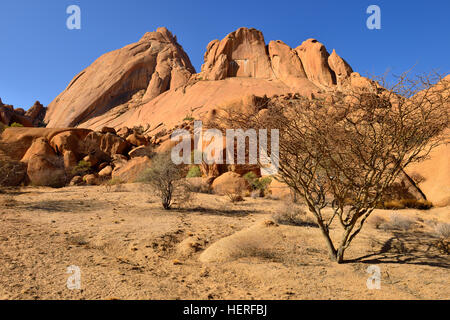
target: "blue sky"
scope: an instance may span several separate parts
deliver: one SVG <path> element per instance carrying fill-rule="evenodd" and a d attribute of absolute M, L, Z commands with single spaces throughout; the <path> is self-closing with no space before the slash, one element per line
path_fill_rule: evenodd
<path fill-rule="evenodd" d="M 64 89 L 72 78 L 102 54 L 137 41 L 147 31 L 153 31 L 160 26 L 165 26 L 175 34 L 189 56 L 196 69 L 200 70 L 206 46 L 212 39 L 221 39 L 229 33 L 240 27 L 253 27 L 263 31 L 267 43 L 271 40 L 282 40 L 295 48 L 308 38 L 315 38 L 324 43 L 330 53 L 334 47 L 338 54 L 348 61 L 355 71 L 365 74 L 382 74 L 388 70 L 398 74 L 414 66 L 417 72 L 425 72 L 436 69 L 443 73 L 450 72 L 450 0 L 409 1 L 347 0 L 296 1 L 232 0 L 225 1 L 203 0 L 164 1 L 142 0 L 0 0 L 0 96 L 4 102 L 27 109 L 38 99 L 46 106 Z M 68 30 L 66 26 L 66 8 L 73 4 L 80 5 L 82 30 Z M 374 3 L 381 8 L 381 30 L 369 30 L 366 26 L 366 8 Z"/>

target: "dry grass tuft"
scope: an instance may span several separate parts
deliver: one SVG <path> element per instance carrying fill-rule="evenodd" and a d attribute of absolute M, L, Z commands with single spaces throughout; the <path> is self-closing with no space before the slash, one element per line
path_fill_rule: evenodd
<path fill-rule="evenodd" d="M 435 231 L 438 236 L 443 239 L 449 239 L 450 237 L 450 223 L 438 223 L 435 227 Z"/>
<path fill-rule="evenodd" d="M 69 244 L 74 245 L 81 246 L 85 246 L 89 244 L 89 242 L 85 237 L 80 235 L 75 235 L 77 236 L 70 236 L 66 239 Z"/>
<path fill-rule="evenodd" d="M 368 222 L 377 229 L 379 229 L 386 223 L 386 219 L 380 216 L 373 216 L 375 217 L 371 217 Z"/>
<path fill-rule="evenodd" d="M 115 192 L 119 192 L 123 191 L 123 186 L 122 186 L 125 182 L 122 180 L 118 178 L 114 178 L 107 180 L 102 183 L 105 187 L 107 193 L 108 191 L 108 193 L 112 191 Z"/>
<path fill-rule="evenodd" d="M 18 201 L 14 199 L 14 197 L 7 195 L 6 195 L 0 198 L 0 207 L 3 207 L 10 208 L 18 206 L 19 202 Z"/>
<path fill-rule="evenodd" d="M 317 227 L 317 225 L 313 218 L 309 216 L 305 209 L 299 205 L 288 201 L 285 201 L 279 212 L 275 213 L 272 218 L 275 222 L 282 225 L 303 226 Z"/>
<path fill-rule="evenodd" d="M 384 229 L 387 230 L 397 230 L 408 231 L 413 228 L 416 224 L 411 218 L 406 217 L 399 214 L 393 213 L 391 216 L 389 221 L 383 224 Z"/>

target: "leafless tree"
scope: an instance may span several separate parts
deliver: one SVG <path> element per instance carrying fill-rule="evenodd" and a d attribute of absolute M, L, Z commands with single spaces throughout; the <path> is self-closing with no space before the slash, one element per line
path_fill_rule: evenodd
<path fill-rule="evenodd" d="M 169 210 L 174 205 L 183 205 L 189 202 L 191 198 L 190 186 L 185 178 L 186 174 L 184 166 L 177 165 L 172 161 L 170 152 L 158 154 L 152 158 L 151 167 L 144 172 L 140 180 L 141 182 L 149 184 L 151 187 L 161 200 L 162 205 L 164 209 Z"/>
<path fill-rule="evenodd" d="M 445 130 L 449 125 L 449 81 L 432 75 L 409 78 L 407 74 L 402 74 L 393 86 L 381 81 L 373 81 L 372 88 L 350 88 L 340 91 L 330 91 L 312 99 L 292 95 L 272 99 L 265 108 L 235 107 L 220 110 L 211 125 L 229 128 L 279 129 L 280 142 L 279 179 L 290 187 L 305 203 L 316 219 L 329 250 L 330 258 L 341 264 L 344 260 L 344 252 L 361 230 L 365 222 L 385 193 L 408 165 L 425 160 L 432 149 L 449 140 Z M 343 231 L 340 239 L 333 239 L 330 233 L 331 223 L 337 220 Z M 331 208 L 331 214 L 326 214 L 324 208 Z"/>

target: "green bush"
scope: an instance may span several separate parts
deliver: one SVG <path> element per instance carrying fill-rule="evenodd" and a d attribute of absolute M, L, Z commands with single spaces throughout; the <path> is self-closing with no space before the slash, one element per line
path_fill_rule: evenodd
<path fill-rule="evenodd" d="M 90 162 L 83 160 L 82 160 L 73 168 L 72 173 L 74 175 L 76 175 L 83 176 L 92 172 L 92 167 Z"/>
<path fill-rule="evenodd" d="M 264 193 L 271 182 L 273 180 L 269 177 L 264 177 L 258 178 L 256 174 L 253 172 L 248 172 L 243 176 L 244 178 L 248 183 L 254 191 L 260 191 Z"/>
<path fill-rule="evenodd" d="M 255 190 L 257 189 L 255 184 L 258 179 L 257 175 L 253 172 L 248 172 L 243 176 L 244 178 L 249 184 L 253 190 Z"/>
<path fill-rule="evenodd" d="M 25 127 L 21 124 L 16 122 L 13 123 L 9 126 L 13 128 L 14 127 Z"/>
<path fill-rule="evenodd" d="M 197 166 L 192 166 L 189 170 L 187 174 L 186 178 L 189 178 L 202 177 L 202 174 L 200 168 Z"/>
<path fill-rule="evenodd" d="M 195 118 L 193 116 L 192 112 L 191 112 L 187 114 L 183 120 L 183 121 L 187 121 L 190 122 L 195 120 Z"/>

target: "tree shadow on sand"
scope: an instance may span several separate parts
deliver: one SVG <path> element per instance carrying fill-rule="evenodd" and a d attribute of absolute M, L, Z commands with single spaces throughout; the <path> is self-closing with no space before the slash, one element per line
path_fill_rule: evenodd
<path fill-rule="evenodd" d="M 79 200 L 66 200 L 62 199 L 60 200 L 48 200 L 30 204 L 26 204 L 24 203 L 17 207 L 23 210 L 29 211 L 33 211 L 58 212 L 75 212 L 73 213 L 98 210 L 104 208 L 108 206 L 108 202 L 101 202 L 97 200 L 93 201 Z"/>
<path fill-rule="evenodd" d="M 226 209 L 222 208 L 213 208 L 201 207 L 197 206 L 192 208 L 181 208 L 173 209 L 172 212 L 189 213 L 199 213 L 202 215 L 213 215 L 220 216 L 239 217 L 243 217 L 247 216 L 251 214 L 255 214 L 264 213 L 263 211 L 255 210 L 248 210 L 237 208 Z"/>
<path fill-rule="evenodd" d="M 393 236 L 383 243 L 377 242 L 382 245 L 379 251 L 358 258 L 344 261 L 347 263 L 354 263 L 377 264 L 381 263 L 388 264 L 404 264 L 430 266 L 450 269 L 450 255 L 439 247 L 439 238 L 430 234 L 419 232 L 412 233 L 400 232 L 393 232 Z"/>

